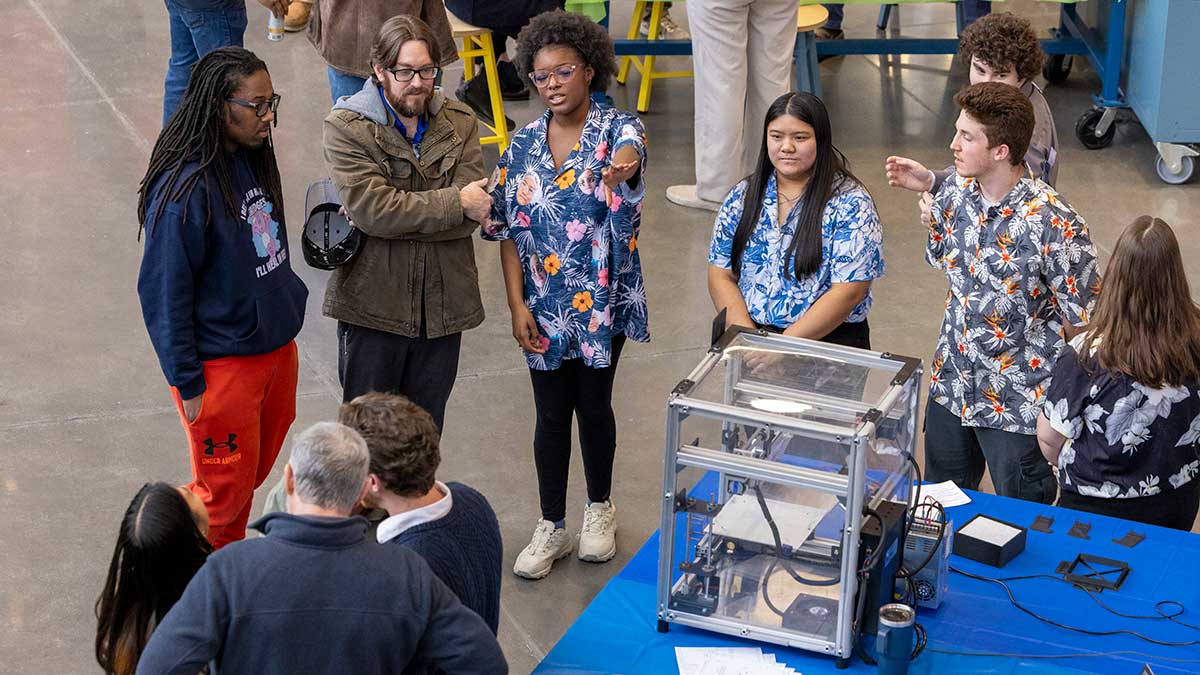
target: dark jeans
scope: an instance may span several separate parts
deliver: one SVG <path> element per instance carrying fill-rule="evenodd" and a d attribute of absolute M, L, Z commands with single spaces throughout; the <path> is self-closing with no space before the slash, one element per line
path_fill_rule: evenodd
<path fill-rule="evenodd" d="M 339 354 L 339 379 L 343 387 L 343 401 L 347 402 L 360 395 L 374 391 L 404 395 L 430 413 L 439 429 L 443 428 L 445 408 L 457 375 L 461 342 L 461 332 L 433 339 L 422 337 L 412 338 L 338 321 Z"/>
<path fill-rule="evenodd" d="M 585 365 L 582 358 L 564 361 L 556 370 L 530 370 L 536 413 L 534 452 L 542 517 L 552 522 L 564 520 L 566 511 L 566 497 L 572 446 L 572 417 L 578 420 L 580 444 L 589 501 L 602 502 L 609 499 L 616 444 L 616 423 L 611 404 L 614 378 L 620 354 L 626 338 L 620 334 L 613 337 L 611 366 L 604 368 L 592 368 Z"/>
<path fill-rule="evenodd" d="M 977 490 L 982 478 L 986 462 L 997 495 L 1048 504 L 1054 501 L 1057 485 L 1050 468 L 1041 453 L 1035 436 L 984 428 L 964 426 L 958 416 L 937 402 L 930 400 L 927 404 L 925 420 L 925 468 L 923 478 L 930 482 L 954 481 L 960 487 Z"/>
<path fill-rule="evenodd" d="M 1177 489 L 1170 489 L 1153 496 L 1122 499 L 1085 496 L 1066 489 L 1061 492 L 1057 506 L 1190 532 L 1200 507 L 1200 480 L 1194 479 Z"/>
<path fill-rule="evenodd" d="M 242 47 L 244 34 L 247 24 L 247 14 L 244 0 L 165 0 L 169 21 L 171 51 L 165 80 L 163 106 L 163 122 L 164 126 L 179 105 L 187 86 L 193 66 L 201 57 L 218 48 L 233 45 Z"/>
<path fill-rule="evenodd" d="M 367 79 L 341 72 L 330 66 L 327 69 L 327 78 L 329 83 L 332 102 L 336 104 L 340 98 L 352 96 L 362 90 Z"/>

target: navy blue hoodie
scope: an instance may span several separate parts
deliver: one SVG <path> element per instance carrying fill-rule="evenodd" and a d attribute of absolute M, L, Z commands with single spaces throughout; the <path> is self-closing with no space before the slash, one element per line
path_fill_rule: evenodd
<path fill-rule="evenodd" d="M 164 195 L 162 176 L 149 190 L 144 253 L 138 280 L 138 293 L 146 326 L 168 384 L 178 388 L 182 399 L 191 399 L 206 391 L 201 361 L 224 357 L 265 354 L 286 345 L 300 332 L 308 290 L 291 268 L 285 223 L 264 189 L 257 185 L 244 151 L 238 150 L 232 158 L 234 189 L 239 196 L 237 213 L 229 214 L 215 178 L 199 180 L 186 201 L 168 202 L 159 218 L 153 218 Z M 182 180 L 200 169 L 194 164 L 185 167 Z"/>

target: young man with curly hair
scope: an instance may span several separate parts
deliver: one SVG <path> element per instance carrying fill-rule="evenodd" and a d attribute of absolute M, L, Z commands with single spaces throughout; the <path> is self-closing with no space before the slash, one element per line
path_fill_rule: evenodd
<path fill-rule="evenodd" d="M 435 479 L 440 460 L 438 428 L 427 412 L 403 396 L 369 392 L 342 405 L 338 421 L 360 433 L 367 443 L 370 459 L 367 491 L 363 501 L 366 506 L 384 509 L 390 516 L 378 524 L 376 541 L 405 546 L 420 554 L 436 574 L 466 606 L 481 616 L 494 634 L 498 629 L 503 549 L 497 517 L 485 497 L 468 486 L 456 482 L 444 483 Z"/>
<path fill-rule="evenodd" d="M 1024 159 L 1032 178 L 1040 179 L 1051 187 L 1055 187 L 1058 172 L 1057 157 L 1057 136 L 1051 110 L 1041 90 L 1033 81 L 1042 68 L 1044 56 L 1035 29 L 1027 19 L 1008 13 L 998 13 L 981 18 L 963 31 L 960 41 L 960 54 L 969 65 L 970 83 L 998 82 L 1015 87 L 1028 97 L 1034 109 L 1035 125 Z M 940 171 L 932 171 L 910 158 L 894 156 L 888 158 L 886 168 L 890 185 L 915 191 L 937 193 L 943 182 L 955 172 L 952 166 Z"/>
<path fill-rule="evenodd" d="M 954 97 L 961 110 L 952 144 L 956 169 L 927 207 L 928 242 L 925 261 L 944 272 L 949 286 L 940 336 L 930 368 L 930 394 L 925 417 L 925 477 L 932 482 L 951 480 L 965 488 L 978 489 L 986 463 L 997 495 L 1051 504 L 1056 496 L 1056 482 L 1038 447 L 1035 428 L 1051 381 L 1051 370 L 1065 342 L 1088 324 L 1100 283 L 1095 251 L 1085 221 L 1048 184 L 1030 178 L 1023 160 L 1036 122 L 1032 102 L 1013 87 L 991 81 L 970 86 Z"/>
<path fill-rule="evenodd" d="M 605 29 L 582 15 L 555 11 L 535 17 L 518 36 L 517 67 L 531 81 L 547 111 L 516 133 L 493 174 L 493 208 L 482 230 L 484 238 L 498 242 L 514 338 L 523 351 L 530 373 L 537 418 L 533 442 L 541 511 L 533 537 L 514 563 L 514 574 L 535 579 L 549 575 L 553 562 L 570 554 L 576 541 L 564 530 L 573 420 L 577 419 L 588 496 L 579 543 L 579 559 L 601 563 L 616 556 L 616 510 L 610 498 L 617 437 L 612 398 L 616 368 L 626 339 L 645 342 L 649 339 L 646 300 L 638 243 L 645 184 L 646 139 L 643 125 L 635 115 L 593 102 L 591 94 L 604 91 L 616 68 L 613 44 Z"/>

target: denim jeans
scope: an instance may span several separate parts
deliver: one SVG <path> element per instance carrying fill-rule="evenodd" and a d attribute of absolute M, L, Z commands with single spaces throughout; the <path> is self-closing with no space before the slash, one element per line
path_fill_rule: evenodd
<path fill-rule="evenodd" d="M 352 96 L 360 91 L 366 82 L 366 78 L 362 78 L 339 71 L 331 67 L 327 67 L 328 79 L 332 101 L 335 105 L 340 98 Z"/>
<path fill-rule="evenodd" d="M 164 126 L 179 105 L 187 86 L 193 66 L 202 56 L 218 48 L 231 45 L 242 46 L 244 33 L 247 25 L 247 14 L 244 0 L 164 0 L 169 16 L 171 52 L 165 80 L 163 106 L 163 122 Z"/>

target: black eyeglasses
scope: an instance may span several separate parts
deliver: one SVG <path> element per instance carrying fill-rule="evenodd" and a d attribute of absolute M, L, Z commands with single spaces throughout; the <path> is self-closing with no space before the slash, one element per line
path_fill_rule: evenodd
<path fill-rule="evenodd" d="M 254 110 L 257 117 L 261 118 L 266 116 L 269 113 L 277 113 L 281 97 L 279 94 L 274 94 L 264 102 L 258 103 L 238 98 L 232 98 L 226 99 L 231 103 Z M 277 117 L 272 121 L 277 125 L 278 120 Z"/>
<path fill-rule="evenodd" d="M 560 84 L 565 84 L 572 80 L 580 65 L 578 64 L 567 64 L 556 67 L 552 70 L 537 70 L 533 71 L 529 74 L 529 78 L 534 85 L 539 88 L 547 86 L 552 75 Z"/>
<path fill-rule="evenodd" d="M 422 80 L 428 81 L 435 80 L 440 72 L 440 68 L 436 66 L 430 66 L 417 69 L 407 68 L 387 69 L 387 72 L 391 73 L 397 82 L 409 82 L 413 80 L 414 76 L 419 75 Z"/>

